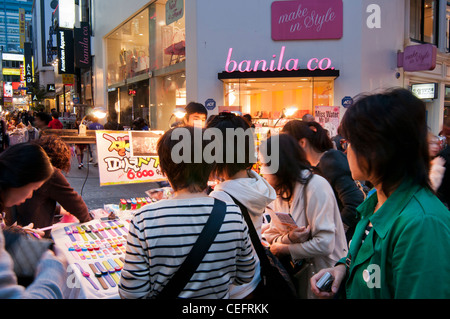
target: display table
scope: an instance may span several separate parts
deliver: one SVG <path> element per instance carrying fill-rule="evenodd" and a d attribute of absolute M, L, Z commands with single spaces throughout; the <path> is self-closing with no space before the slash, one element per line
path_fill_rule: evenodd
<path fill-rule="evenodd" d="M 95 219 L 86 223 L 62 224 L 52 230 L 52 237 L 56 245 L 64 254 L 68 261 L 68 275 L 67 282 L 64 293 L 65 298 L 74 299 L 102 299 L 119 298 L 118 289 L 118 285 L 126 251 L 126 238 L 128 233 L 129 223 L 129 219 L 124 217 L 129 215 L 125 214 L 119 218 L 114 220 L 100 219 Z"/>

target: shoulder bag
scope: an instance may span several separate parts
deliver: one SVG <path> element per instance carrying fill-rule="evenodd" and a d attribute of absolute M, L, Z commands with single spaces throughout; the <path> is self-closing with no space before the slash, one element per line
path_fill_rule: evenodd
<path fill-rule="evenodd" d="M 173 299 L 177 298 L 189 281 L 206 254 L 219 231 L 223 222 L 226 212 L 226 206 L 225 202 L 215 199 L 214 200 L 214 205 L 211 213 L 203 229 L 193 247 L 183 263 L 170 280 L 169 283 L 164 286 L 162 291 L 155 297 L 158 299 Z"/>
<path fill-rule="evenodd" d="M 227 193 L 240 208 L 248 227 L 252 243 L 260 261 L 261 271 L 261 281 L 255 292 L 255 298 L 260 299 L 260 298 L 281 299 L 293 299 L 297 298 L 295 286 L 289 274 L 276 256 L 271 253 L 269 249 L 263 246 L 259 237 L 254 227 L 253 223 L 246 207 L 231 195 Z"/>

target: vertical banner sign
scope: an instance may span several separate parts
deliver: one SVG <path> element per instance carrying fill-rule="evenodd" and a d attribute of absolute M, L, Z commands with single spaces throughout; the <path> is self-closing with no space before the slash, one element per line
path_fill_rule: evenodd
<path fill-rule="evenodd" d="M 19 26 L 20 44 L 20 48 L 23 49 L 24 49 L 25 36 L 25 9 L 21 8 L 19 8 Z"/>
<path fill-rule="evenodd" d="M 24 67 L 25 83 L 26 87 L 31 87 L 33 83 L 33 75 L 32 54 L 32 50 L 31 43 L 29 42 L 25 42 L 24 45 Z"/>
<path fill-rule="evenodd" d="M 161 172 L 158 156 L 151 155 L 156 153 L 156 143 L 153 144 L 156 133 L 150 136 L 149 144 L 142 148 L 136 148 L 133 154 L 140 156 L 131 156 L 131 145 L 130 132 L 126 131 L 112 131 L 96 130 L 96 138 L 100 186 L 137 183 L 160 181 L 165 179 Z M 145 142 L 147 136 L 138 136 L 134 136 L 135 142 Z M 153 148 L 155 149 L 148 149 L 148 147 Z"/>
<path fill-rule="evenodd" d="M 316 122 L 320 123 L 322 127 L 328 131 L 331 137 L 337 136 L 337 130 L 339 126 L 340 108 L 339 106 L 316 106 L 315 109 L 315 114 L 314 114 Z"/>
<path fill-rule="evenodd" d="M 91 57 L 90 50 L 91 52 L 90 41 L 90 34 L 89 23 L 85 22 L 81 22 L 80 28 L 74 28 L 75 55 L 75 65 L 79 68 L 90 68 L 91 62 Z"/>
<path fill-rule="evenodd" d="M 59 29 L 57 32 L 58 57 L 58 70 L 59 74 L 74 74 L 74 47 L 73 34 L 73 30 L 69 29 Z"/>

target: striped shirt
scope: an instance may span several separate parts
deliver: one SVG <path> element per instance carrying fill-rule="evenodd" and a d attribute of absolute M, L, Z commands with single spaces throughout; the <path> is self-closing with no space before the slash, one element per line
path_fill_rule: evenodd
<path fill-rule="evenodd" d="M 154 298 L 164 287 L 186 258 L 197 239 L 207 220 L 213 208 L 214 199 L 210 197 L 198 197 L 200 198 L 162 200 L 153 204 L 145 206 L 142 210 L 136 213 L 130 224 L 125 261 L 119 285 L 119 293 L 122 298 Z M 181 298 L 205 298 L 214 299 L 229 298 L 230 285 L 247 283 L 252 280 L 255 270 L 255 262 L 252 252 L 252 248 L 246 224 L 238 207 L 233 204 L 227 204 L 227 212 L 221 228 L 212 245 L 189 282 L 179 296 Z"/>

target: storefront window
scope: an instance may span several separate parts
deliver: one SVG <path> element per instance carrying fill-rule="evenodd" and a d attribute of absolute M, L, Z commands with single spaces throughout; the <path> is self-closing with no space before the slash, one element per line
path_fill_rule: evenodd
<path fill-rule="evenodd" d="M 145 9 L 106 38 L 107 70 L 107 77 L 108 85 L 119 83 L 123 81 L 137 76 L 144 73 L 148 72 L 149 68 L 149 53 L 148 49 L 149 33 L 149 18 L 148 14 L 149 10 Z"/>
<path fill-rule="evenodd" d="M 154 102 L 151 103 L 151 106 L 155 112 L 151 115 L 152 127 L 158 130 L 166 130 L 169 128 L 171 117 L 176 107 L 186 107 L 186 80 L 185 71 L 156 78 L 156 93 L 153 97 Z"/>
<path fill-rule="evenodd" d="M 296 109 L 295 113 L 289 118 L 299 118 L 308 113 L 313 115 L 315 106 L 332 106 L 334 98 L 333 94 L 334 90 L 334 78 L 325 77 L 321 78 L 309 78 L 269 78 L 247 79 L 234 79 L 224 80 L 224 88 L 225 104 L 228 111 L 239 111 L 243 114 L 250 114 L 256 121 L 264 126 L 273 126 L 282 115 L 284 110 L 288 108 Z M 283 123 L 279 121 L 277 124 Z"/>
<path fill-rule="evenodd" d="M 186 103 L 185 64 L 185 27 L 184 0 L 157 0 L 112 32 L 106 38 L 108 98 L 108 109 L 118 111 L 118 117 L 123 126 L 130 126 L 137 117 L 142 117 L 149 123 L 151 129 L 167 129 L 168 121 L 174 109 L 178 106 L 184 107 Z M 135 95 L 129 96 L 129 90 L 135 91 Z"/>
<path fill-rule="evenodd" d="M 410 38 L 414 40 L 427 43 L 431 43 L 437 45 L 438 37 L 437 31 L 438 13 L 438 0 L 411 0 L 410 9 Z"/>

